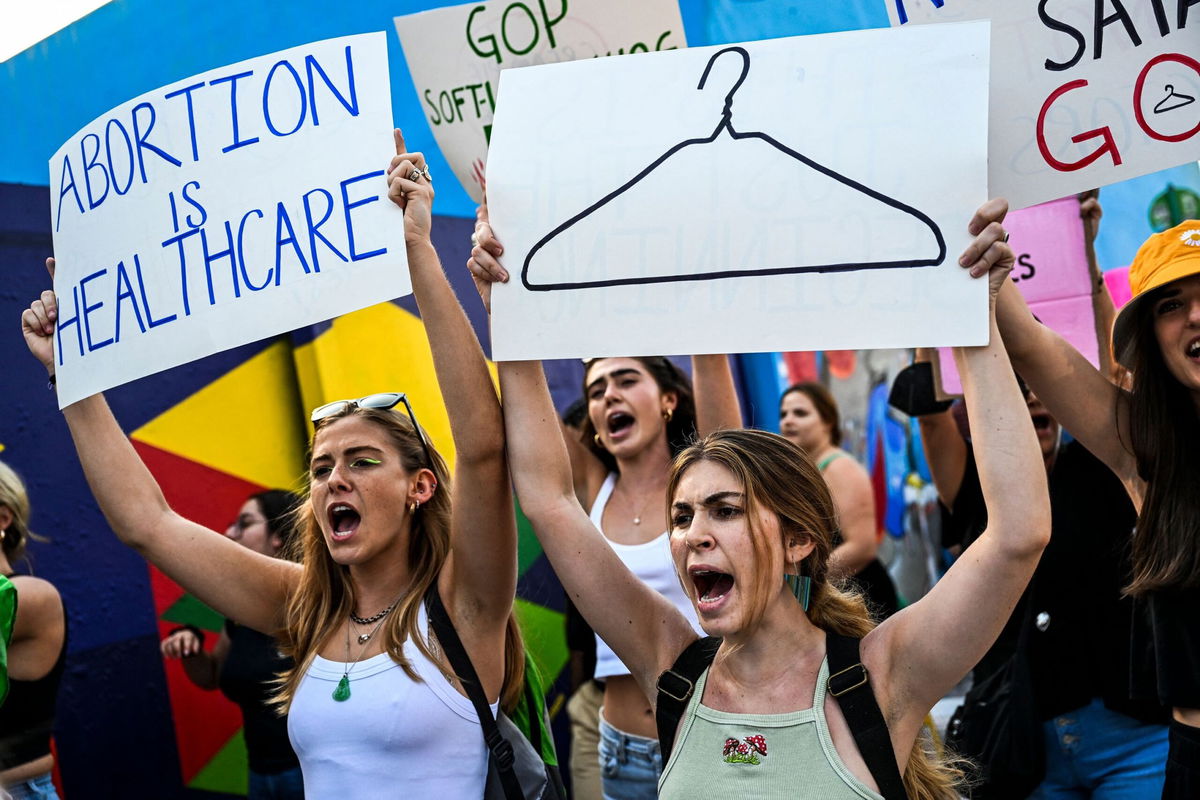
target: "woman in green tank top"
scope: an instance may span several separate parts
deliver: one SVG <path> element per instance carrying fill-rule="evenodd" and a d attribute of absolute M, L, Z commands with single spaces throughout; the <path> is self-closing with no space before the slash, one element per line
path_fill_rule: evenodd
<path fill-rule="evenodd" d="M 862 638 L 860 653 L 909 799 L 955 798 L 956 770 L 933 754 L 921 728 L 928 710 L 976 663 L 997 636 L 1032 572 L 1049 537 L 1049 504 L 1040 451 L 995 323 L 994 299 L 1014 261 L 999 223 L 983 229 L 978 214 L 970 226 L 976 237 L 960 261 L 974 272 L 991 269 L 990 344 L 956 352 L 974 430 L 979 474 L 989 510 L 989 530 L 926 596 L 874 627 L 859 596 L 839 589 L 828 577 L 836 513 L 830 493 L 815 464 L 800 448 L 777 435 L 756 431 L 720 431 L 683 451 L 673 463 L 666 511 L 676 569 L 706 632 L 723 640 L 677 729 L 676 743 L 659 785 L 662 798 L 790 797 L 830 799 L 882 797 L 836 700 L 827 693 L 826 632 Z M 679 611 L 628 572 L 580 508 L 541 365 L 514 361 L 499 366 L 511 470 L 522 507 L 560 579 L 588 621 L 629 668 L 649 698 L 657 698 L 657 679 L 697 637 Z M 491 253 L 474 252 L 471 267 L 483 290 L 503 272 Z"/>

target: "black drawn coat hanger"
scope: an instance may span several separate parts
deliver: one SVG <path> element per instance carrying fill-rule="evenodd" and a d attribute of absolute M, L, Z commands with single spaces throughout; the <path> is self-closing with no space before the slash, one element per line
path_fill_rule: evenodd
<path fill-rule="evenodd" d="M 750 65 L 750 54 L 742 47 L 732 46 L 719 51 L 711 57 L 700 79 L 697 90 L 703 90 L 715 62 L 727 53 L 736 53 L 741 57 L 742 65 L 740 75 L 726 96 L 721 120 L 711 134 L 704 137 L 689 139 L 673 146 L 624 184 L 552 230 L 529 250 L 521 270 L 521 280 L 526 289 L 533 291 L 549 291 L 660 283 L 715 280 L 724 278 L 781 275 L 785 274 L 838 272 L 935 266 L 944 262 L 947 249 L 942 232 L 932 218 L 915 208 L 890 197 L 818 163 L 761 132 L 742 132 L 735 129 L 732 122 L 732 105 L 734 96 L 747 78 Z M 628 191 L 674 155 L 689 147 L 713 143 L 725 131 L 735 140 L 760 140 L 811 169 L 877 201 L 909 215 L 927 226 L 936 241 L 938 251 L 935 257 L 876 262 L 855 262 L 748 269 L 730 269 L 693 274 L 646 276 L 552 283 L 538 283 L 530 279 L 531 262 L 541 249 L 565 231 Z"/>
<path fill-rule="evenodd" d="M 1176 92 L 1174 86 L 1170 84 L 1166 84 L 1164 88 L 1166 92 L 1165 97 L 1156 104 L 1153 110 L 1155 114 L 1159 114 L 1175 110 L 1188 105 L 1196 101 L 1194 97 Z"/>

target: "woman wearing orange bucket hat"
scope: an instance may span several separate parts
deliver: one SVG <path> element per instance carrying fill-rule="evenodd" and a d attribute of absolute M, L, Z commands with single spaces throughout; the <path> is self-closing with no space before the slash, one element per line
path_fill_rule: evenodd
<path fill-rule="evenodd" d="M 1153 686 L 1130 686 L 1134 696 L 1154 695 L 1173 712 L 1163 798 L 1200 798 L 1200 492 L 1200 282 L 1200 220 L 1192 220 L 1150 237 L 1140 248 L 1128 274 L 1134 298 L 1120 311 L 1113 330 L 1113 357 L 1133 375 L 1128 390 L 1114 385 L 1061 337 L 1035 320 L 1015 286 L 1004 286 L 996 308 L 999 327 L 1016 370 L 1062 424 L 1121 479 L 1140 514 L 1131 542 L 1132 576 L 1126 589 L 1140 608 L 1133 625 L 1133 658 L 1145 653 L 1147 669 L 1132 672 L 1155 676 Z M 1000 225 L 1008 208 L 1004 200 L 992 200 L 971 222 L 972 234 Z M 975 276 L 987 273 L 989 255 L 968 252 L 961 263 Z"/>

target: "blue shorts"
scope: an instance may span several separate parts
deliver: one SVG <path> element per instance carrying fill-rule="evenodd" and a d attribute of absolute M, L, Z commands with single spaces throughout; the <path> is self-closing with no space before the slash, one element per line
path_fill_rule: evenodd
<path fill-rule="evenodd" d="M 658 793 L 658 780 L 663 768 L 661 752 L 657 740 L 625 733 L 610 725 L 604 718 L 602 707 L 599 722 L 599 757 L 601 772 L 602 791 L 605 800 L 656 800 Z"/>

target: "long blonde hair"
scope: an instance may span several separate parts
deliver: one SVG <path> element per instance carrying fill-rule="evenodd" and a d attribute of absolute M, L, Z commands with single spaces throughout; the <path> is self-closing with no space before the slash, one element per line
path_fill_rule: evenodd
<path fill-rule="evenodd" d="M 798 567 L 813 580 L 807 617 L 817 628 L 860 639 L 876 627 L 859 592 L 832 583 L 828 580 L 828 563 L 837 526 L 836 507 L 820 471 L 802 449 L 778 435 L 754 430 L 725 430 L 708 435 L 678 455 L 673 465 L 667 492 L 669 504 L 685 471 L 698 462 L 709 461 L 722 465 L 736 477 L 744 488 L 746 518 L 750 520 L 751 540 L 758 577 L 749 590 L 748 628 L 753 629 L 761 622 L 771 597 L 779 591 L 780 576 L 788 566 L 780 563 L 778 551 L 754 522 L 761 508 L 775 514 L 779 520 L 781 537 L 812 541 L 813 549 Z M 956 786 L 965 783 L 965 762 L 939 751 L 929 736 L 919 735 L 915 741 L 902 778 L 910 800 L 957 800 Z"/>
<path fill-rule="evenodd" d="M 404 469 L 411 474 L 428 467 L 436 477 L 436 488 L 431 498 L 414 511 L 408 556 L 412 583 L 380 629 L 385 650 L 413 681 L 421 680 L 403 654 L 403 643 L 409 638 L 423 655 L 447 673 L 453 672 L 441 654 L 436 654 L 418 628 L 418 614 L 426 593 L 437 579 L 450 553 L 451 481 L 445 461 L 431 445 L 428 458 L 412 422 L 404 415 L 388 410 L 353 408 L 317 422 L 313 440 L 331 422 L 356 414 L 385 430 L 399 453 Z M 318 650 L 347 618 L 355 607 L 354 587 L 348 568 L 334 561 L 326 545 L 311 503 L 311 483 L 297 511 L 297 533 L 292 542 L 303 568 L 299 586 L 288 600 L 285 626 L 279 637 L 280 651 L 293 659 L 293 667 L 280 675 L 274 700 L 283 714 L 287 712 L 302 679 Z M 505 711 L 513 710 L 521 698 L 524 679 L 524 647 L 514 615 L 510 612 L 506 631 L 505 652 L 505 671 L 500 700 Z"/>

